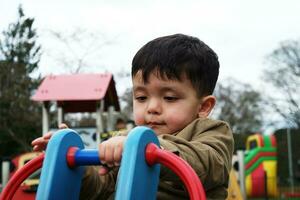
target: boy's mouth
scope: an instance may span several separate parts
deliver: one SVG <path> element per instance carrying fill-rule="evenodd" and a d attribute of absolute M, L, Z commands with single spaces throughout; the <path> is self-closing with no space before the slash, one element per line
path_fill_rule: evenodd
<path fill-rule="evenodd" d="M 165 123 L 157 122 L 148 122 L 147 125 L 151 128 L 159 126 L 165 125 Z"/>

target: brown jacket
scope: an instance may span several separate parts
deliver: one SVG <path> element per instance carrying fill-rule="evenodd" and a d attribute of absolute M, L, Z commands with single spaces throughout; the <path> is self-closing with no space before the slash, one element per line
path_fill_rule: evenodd
<path fill-rule="evenodd" d="M 159 138 L 160 145 L 166 150 L 172 151 L 188 162 L 198 175 L 206 191 L 206 195 L 208 199 L 225 199 L 227 196 L 227 190 L 229 177 L 229 173 L 231 168 L 231 160 L 233 152 L 233 138 L 231 130 L 225 122 L 204 118 L 200 118 L 195 120 L 181 131 L 172 135 L 160 135 Z M 104 176 L 99 176 L 96 167 L 88 167 L 84 176 L 81 190 L 80 199 L 111 199 L 114 192 L 117 175 L 118 169 L 117 167 Z M 160 176 L 160 181 L 157 195 L 157 199 L 188 199 L 188 195 L 182 183 L 176 175 L 168 169 L 162 166 Z"/>

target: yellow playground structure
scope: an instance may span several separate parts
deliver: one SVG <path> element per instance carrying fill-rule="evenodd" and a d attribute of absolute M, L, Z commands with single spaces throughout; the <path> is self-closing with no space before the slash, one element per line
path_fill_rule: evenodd
<path fill-rule="evenodd" d="M 276 144 L 276 140 L 274 135 L 265 136 L 260 134 L 255 134 L 247 138 L 246 146 L 245 163 L 245 179 L 246 193 L 248 197 L 266 197 L 264 196 L 273 197 L 277 197 L 278 193 L 277 182 L 277 161 Z"/>

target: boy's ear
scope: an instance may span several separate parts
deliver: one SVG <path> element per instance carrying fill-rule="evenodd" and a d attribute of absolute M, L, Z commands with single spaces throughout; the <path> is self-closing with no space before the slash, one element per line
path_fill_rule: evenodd
<path fill-rule="evenodd" d="M 201 105 L 199 108 L 198 115 L 198 117 L 207 117 L 210 113 L 214 107 L 216 102 L 216 98 L 214 96 L 210 95 L 203 97 Z"/>

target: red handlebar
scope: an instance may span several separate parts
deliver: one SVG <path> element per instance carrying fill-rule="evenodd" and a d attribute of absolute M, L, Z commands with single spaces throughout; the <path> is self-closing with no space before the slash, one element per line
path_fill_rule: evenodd
<path fill-rule="evenodd" d="M 13 177 L 10 179 L 8 183 L 5 187 L 0 196 L 0 199 L 3 200 L 8 200 L 12 199 L 13 196 L 17 190 L 19 186 L 27 177 L 40 168 L 41 168 L 44 158 L 44 156 L 46 155 L 42 154 L 37 157 L 31 160 L 27 163 L 19 170 L 15 173 Z"/>
<path fill-rule="evenodd" d="M 190 199 L 195 200 L 206 200 L 205 192 L 201 183 L 197 175 L 188 163 L 181 158 L 170 152 L 163 150 L 159 149 L 155 144 L 151 143 L 147 145 L 145 158 L 146 157 L 147 164 L 152 165 L 158 163 L 162 164 L 169 168 L 177 174 L 181 179 L 184 183 L 190 195 Z M 42 167 L 43 160 L 45 155 L 42 154 L 25 164 L 21 170 L 18 170 L 10 180 L 2 192 L 0 196 L 0 200 L 11 200 L 14 194 L 17 190 L 20 184 L 31 174 L 38 169 Z"/>
<path fill-rule="evenodd" d="M 154 144 L 152 143 L 151 143 L 147 145 L 146 152 L 146 160 L 149 165 L 152 165 L 158 163 L 162 164 L 170 169 L 177 174 L 184 183 L 188 191 L 191 200 L 205 200 L 206 198 L 205 192 L 201 183 L 197 175 L 191 166 L 184 160 L 178 156 L 170 152 L 163 150 L 162 150 Z"/>

